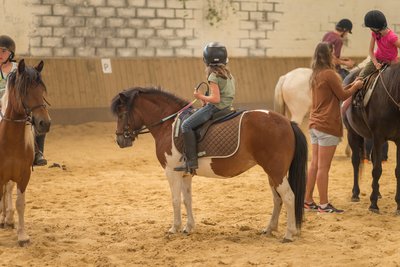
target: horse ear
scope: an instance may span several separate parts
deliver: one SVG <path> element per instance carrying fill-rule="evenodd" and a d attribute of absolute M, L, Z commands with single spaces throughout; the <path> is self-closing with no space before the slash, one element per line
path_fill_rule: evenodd
<path fill-rule="evenodd" d="M 25 71 L 25 62 L 23 58 L 18 64 L 18 73 L 21 74 Z"/>
<path fill-rule="evenodd" d="M 42 70 L 44 66 L 44 62 L 41 60 L 37 66 L 35 66 L 35 69 L 40 73 Z"/>
<path fill-rule="evenodd" d="M 119 98 L 120 96 L 121 103 L 127 103 L 128 99 L 128 97 L 122 92 L 123 93 L 119 93 Z"/>

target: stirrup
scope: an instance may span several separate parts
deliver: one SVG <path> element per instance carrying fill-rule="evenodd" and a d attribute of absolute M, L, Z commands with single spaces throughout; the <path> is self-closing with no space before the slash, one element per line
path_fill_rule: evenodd
<path fill-rule="evenodd" d="M 183 171 L 187 172 L 188 170 L 188 168 L 185 162 L 183 165 L 179 166 L 174 168 L 174 171 Z"/>
<path fill-rule="evenodd" d="M 186 162 L 182 165 L 174 168 L 174 171 L 182 171 L 186 173 L 184 174 L 188 174 L 195 175 L 196 173 L 197 166 L 196 168 L 192 168 L 188 166 L 187 166 Z"/>

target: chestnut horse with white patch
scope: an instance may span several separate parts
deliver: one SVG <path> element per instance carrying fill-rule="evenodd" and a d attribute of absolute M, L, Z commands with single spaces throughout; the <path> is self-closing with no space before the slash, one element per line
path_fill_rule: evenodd
<path fill-rule="evenodd" d="M 44 95 L 46 92 L 46 86 L 42 80 L 40 72 L 42 71 L 44 65 L 42 60 L 35 68 L 26 66 L 24 60 L 20 60 L 17 69 L 9 74 L 7 89 L 7 95 L 8 99 L 4 114 L 0 113 L 2 119 L 0 123 L 0 197 L 2 200 L 2 207 L 1 226 L 13 225 L 13 215 L 11 211 L 6 208 L 6 202 L 11 200 L 11 192 L 6 192 L 6 197 L 2 199 L 4 189 L 11 187 L 5 185 L 10 181 L 17 183 L 17 192 L 16 207 L 19 219 L 17 230 L 18 242 L 21 247 L 29 242 L 29 237 L 25 232 L 24 221 L 25 199 L 25 191 L 30 179 L 34 156 L 33 125 L 37 135 L 48 132 L 50 127 L 50 118 L 45 103 Z"/>
<path fill-rule="evenodd" d="M 297 125 L 278 113 L 265 110 L 253 110 L 242 113 L 239 126 L 240 134 L 238 139 L 239 145 L 235 153 L 225 158 L 209 157 L 199 157 L 199 168 L 195 171 L 198 175 L 217 178 L 229 178 L 239 175 L 257 164 L 261 166 L 268 175 L 269 182 L 273 195 L 274 207 L 269 225 L 263 231 L 266 235 L 277 229 L 279 214 L 283 203 L 286 207 L 287 213 L 287 230 L 283 241 L 291 241 L 301 227 L 303 216 L 303 207 L 305 187 L 307 162 L 307 143 L 304 135 Z M 173 140 L 174 122 L 177 112 L 189 104 L 174 95 L 156 88 L 133 88 L 123 91 L 114 97 L 111 107 L 113 114 L 117 116 L 117 122 L 116 137 L 118 145 L 122 148 L 132 146 L 134 140 L 140 133 L 150 132 L 155 140 L 157 157 L 167 176 L 172 194 L 172 201 L 174 213 L 173 222 L 169 232 L 174 234 L 181 229 L 181 193 L 187 212 L 187 223 L 183 231 L 185 233 L 190 233 L 195 225 L 192 209 L 192 175 L 174 171 L 174 167 L 178 166 L 182 157 Z"/>

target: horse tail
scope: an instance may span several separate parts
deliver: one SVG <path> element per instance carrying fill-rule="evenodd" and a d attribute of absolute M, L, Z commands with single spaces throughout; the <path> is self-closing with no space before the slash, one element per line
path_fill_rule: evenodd
<path fill-rule="evenodd" d="M 285 115 L 285 105 L 282 92 L 282 87 L 285 80 L 285 75 L 281 75 L 275 87 L 274 102 L 274 111 L 275 111 L 283 115 Z"/>
<path fill-rule="evenodd" d="M 307 141 L 305 136 L 299 127 L 295 122 L 291 121 L 291 125 L 295 135 L 295 154 L 289 169 L 288 181 L 295 196 L 295 212 L 296 226 L 300 229 L 302 224 L 304 209 L 304 203 L 306 182 L 307 162 L 308 158 L 308 154 Z"/>

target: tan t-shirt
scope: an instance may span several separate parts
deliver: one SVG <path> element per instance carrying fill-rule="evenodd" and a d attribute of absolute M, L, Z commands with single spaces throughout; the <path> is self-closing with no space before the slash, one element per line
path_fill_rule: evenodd
<path fill-rule="evenodd" d="M 344 101 L 353 93 L 349 90 L 345 90 L 342 86 L 340 76 L 332 69 L 326 69 L 317 74 L 315 78 L 315 86 L 311 88 L 312 92 L 312 106 L 310 114 L 309 127 L 320 131 L 329 134 L 339 137 L 343 137 L 343 131 L 342 120 L 340 110 L 340 101 Z"/>

